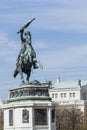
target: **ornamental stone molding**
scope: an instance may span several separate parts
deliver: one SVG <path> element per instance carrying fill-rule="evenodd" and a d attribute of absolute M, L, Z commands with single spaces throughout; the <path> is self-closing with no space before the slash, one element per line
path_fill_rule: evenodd
<path fill-rule="evenodd" d="M 48 91 L 49 85 L 42 83 L 44 84 L 34 85 L 36 84 L 32 85 L 34 84 L 30 85 L 32 84 L 22 86 L 20 87 L 15 88 L 10 90 L 9 98 L 7 102 L 12 102 L 26 100 L 51 100 L 51 98 L 49 96 L 49 92 Z"/>

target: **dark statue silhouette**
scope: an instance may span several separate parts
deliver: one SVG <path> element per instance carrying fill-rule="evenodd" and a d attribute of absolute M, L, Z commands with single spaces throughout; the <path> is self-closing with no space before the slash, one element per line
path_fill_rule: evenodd
<path fill-rule="evenodd" d="M 21 76 L 21 80 L 23 85 L 25 83 L 23 75 L 24 72 L 27 76 L 26 81 L 29 82 L 29 80 L 31 73 L 31 69 L 34 68 L 32 69 L 37 69 L 40 67 L 36 64 L 38 63 L 36 56 L 36 54 L 31 44 L 31 33 L 28 31 L 25 32 L 25 39 L 23 35 L 24 35 L 24 29 L 29 26 L 32 21 L 36 19 L 35 18 L 33 19 L 28 22 L 17 32 L 19 34 L 20 32 L 21 43 L 22 41 L 22 47 L 19 53 L 16 63 L 16 68 L 14 72 L 14 76 L 15 78 L 18 74 L 18 72 Z"/>

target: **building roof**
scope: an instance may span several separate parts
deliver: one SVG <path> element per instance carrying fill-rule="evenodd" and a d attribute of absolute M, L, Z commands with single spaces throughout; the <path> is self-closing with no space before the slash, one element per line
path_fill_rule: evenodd
<path fill-rule="evenodd" d="M 53 84 L 52 89 L 73 89 L 80 88 L 84 86 L 87 86 L 87 80 L 79 80 L 71 81 L 73 80 L 65 81 L 59 81 L 59 83 L 57 79 L 57 82 Z"/>

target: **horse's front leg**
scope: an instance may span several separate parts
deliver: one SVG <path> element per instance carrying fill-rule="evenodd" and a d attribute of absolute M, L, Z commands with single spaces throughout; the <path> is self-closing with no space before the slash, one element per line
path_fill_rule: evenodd
<path fill-rule="evenodd" d="M 20 85 L 22 85 L 25 84 L 23 74 L 22 70 L 20 70 L 20 73 L 19 71 L 21 78 L 21 80 L 22 84 Z"/>

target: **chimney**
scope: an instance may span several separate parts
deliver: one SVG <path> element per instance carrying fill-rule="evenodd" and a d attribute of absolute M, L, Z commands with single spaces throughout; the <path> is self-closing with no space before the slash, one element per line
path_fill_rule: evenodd
<path fill-rule="evenodd" d="M 57 78 L 57 83 L 60 83 L 60 77 Z"/>
<path fill-rule="evenodd" d="M 78 80 L 78 85 L 81 86 L 81 80 Z"/>

